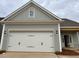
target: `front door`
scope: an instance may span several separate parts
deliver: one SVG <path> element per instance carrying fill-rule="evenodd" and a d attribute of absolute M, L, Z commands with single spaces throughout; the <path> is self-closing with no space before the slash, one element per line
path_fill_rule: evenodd
<path fill-rule="evenodd" d="M 65 47 L 72 47 L 72 40 L 71 35 L 64 35 L 64 41 Z"/>

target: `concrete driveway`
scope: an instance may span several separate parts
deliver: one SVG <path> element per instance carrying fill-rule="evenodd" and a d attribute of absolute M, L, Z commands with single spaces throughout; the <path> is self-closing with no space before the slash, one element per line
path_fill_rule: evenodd
<path fill-rule="evenodd" d="M 23 52 L 25 53 L 21 52 L 7 52 L 3 54 L 0 54 L 0 58 L 57 58 L 57 55 L 53 53 L 27 53 Z"/>
<path fill-rule="evenodd" d="M 3 54 L 0 54 L 0 58 L 79 58 L 79 56 L 69 56 L 61 55 L 57 55 L 53 53 L 27 53 L 23 52 L 25 53 L 21 52 L 7 52 Z"/>

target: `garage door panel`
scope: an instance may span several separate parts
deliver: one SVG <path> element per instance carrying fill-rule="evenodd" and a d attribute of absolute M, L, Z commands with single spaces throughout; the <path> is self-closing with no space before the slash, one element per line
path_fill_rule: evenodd
<path fill-rule="evenodd" d="M 8 35 L 10 35 L 7 46 L 7 50 L 10 51 L 32 51 L 45 52 L 53 52 L 54 50 L 54 44 L 53 40 L 54 42 L 53 32 L 10 32 L 10 34 Z M 19 44 L 19 42 L 20 42 L 20 43 Z"/>

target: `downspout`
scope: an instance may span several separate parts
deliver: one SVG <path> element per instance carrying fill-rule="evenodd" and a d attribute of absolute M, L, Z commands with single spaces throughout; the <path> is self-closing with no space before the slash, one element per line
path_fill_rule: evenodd
<path fill-rule="evenodd" d="M 62 47 L 61 36 L 60 24 L 59 22 L 58 24 L 58 28 L 59 40 L 60 52 L 62 52 Z"/>
<path fill-rule="evenodd" d="M 3 24 L 2 34 L 1 37 L 1 41 L 0 48 L 2 51 L 2 48 L 4 36 L 5 24 Z"/>

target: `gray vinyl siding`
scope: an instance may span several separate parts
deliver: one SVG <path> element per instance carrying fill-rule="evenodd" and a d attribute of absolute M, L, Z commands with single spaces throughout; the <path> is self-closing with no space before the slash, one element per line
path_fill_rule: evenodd
<path fill-rule="evenodd" d="M 77 33 L 76 31 L 73 35 L 73 38 L 74 48 L 78 48 L 78 40 Z"/>
<path fill-rule="evenodd" d="M 41 10 L 38 8 L 34 6 L 32 6 L 35 10 L 35 17 L 29 17 L 29 10 L 30 6 L 29 8 L 25 8 L 22 10 L 20 11 L 22 12 L 19 12 L 10 18 L 9 20 L 56 20 L 56 18 L 52 17 L 51 19 L 51 15 L 49 15 L 45 12 L 42 10 Z"/>

